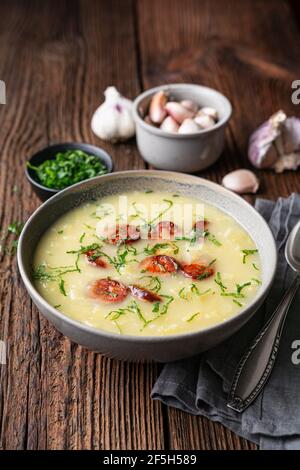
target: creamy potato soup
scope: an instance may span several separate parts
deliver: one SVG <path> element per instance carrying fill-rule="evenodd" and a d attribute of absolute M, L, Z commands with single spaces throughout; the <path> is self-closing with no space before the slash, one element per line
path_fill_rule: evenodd
<path fill-rule="evenodd" d="M 220 210 L 197 200 L 179 195 L 146 191 L 104 197 L 98 201 L 89 202 L 68 212 L 46 231 L 38 244 L 34 259 L 33 274 L 37 290 L 50 304 L 69 317 L 90 326 L 123 335 L 167 335 L 185 333 L 203 329 L 222 322 L 236 315 L 255 295 L 261 283 L 259 254 L 250 236 L 235 220 Z"/>

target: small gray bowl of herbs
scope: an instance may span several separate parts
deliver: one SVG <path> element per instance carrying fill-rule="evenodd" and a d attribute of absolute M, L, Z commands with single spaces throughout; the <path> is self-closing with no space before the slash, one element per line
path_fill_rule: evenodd
<path fill-rule="evenodd" d="M 58 192 L 68 187 L 81 181 L 106 174 L 111 172 L 113 168 L 112 160 L 108 153 L 98 147 L 89 144 L 81 143 L 62 143 L 53 145 L 47 147 L 33 155 L 27 163 L 25 173 L 35 192 L 43 202 Z"/>

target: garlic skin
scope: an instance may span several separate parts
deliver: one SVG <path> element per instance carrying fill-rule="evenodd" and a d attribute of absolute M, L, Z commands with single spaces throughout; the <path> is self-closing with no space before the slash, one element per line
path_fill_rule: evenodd
<path fill-rule="evenodd" d="M 197 125 L 193 119 L 188 118 L 183 121 L 178 130 L 178 133 L 181 134 L 187 134 L 199 132 L 201 130 L 198 125 Z"/>
<path fill-rule="evenodd" d="M 115 87 L 111 86 L 104 91 L 105 101 L 97 108 L 92 117 L 91 124 L 92 131 L 103 140 L 113 142 L 125 141 L 134 136 L 135 132 L 135 125 L 132 112 L 132 101 L 122 96 Z"/>
<path fill-rule="evenodd" d="M 167 116 L 164 120 L 160 126 L 160 129 L 166 132 L 175 133 L 177 133 L 179 128 L 179 126 L 177 122 L 170 116 Z"/>
<path fill-rule="evenodd" d="M 296 170 L 300 165 L 300 119 L 295 117 L 287 117 L 285 113 L 280 110 L 269 118 L 269 120 L 262 124 L 250 137 L 248 151 L 248 157 L 252 164 L 258 168 L 271 168 L 280 173 L 286 170 Z"/>
<path fill-rule="evenodd" d="M 221 184 L 228 189 L 239 194 L 251 193 L 255 194 L 259 187 L 259 182 L 256 176 L 252 171 L 245 169 L 239 169 L 227 174 L 223 179 Z"/>

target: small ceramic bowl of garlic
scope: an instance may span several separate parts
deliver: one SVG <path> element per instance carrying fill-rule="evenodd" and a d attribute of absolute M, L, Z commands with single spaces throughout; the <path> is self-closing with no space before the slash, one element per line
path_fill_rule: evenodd
<path fill-rule="evenodd" d="M 207 87 L 191 84 L 171 84 L 150 89 L 138 96 L 133 103 L 133 114 L 136 126 L 136 136 L 138 148 L 145 161 L 157 168 L 161 169 L 193 173 L 201 170 L 213 164 L 220 156 L 224 146 L 224 135 L 226 126 L 231 116 L 232 108 L 228 99 L 216 90 Z"/>

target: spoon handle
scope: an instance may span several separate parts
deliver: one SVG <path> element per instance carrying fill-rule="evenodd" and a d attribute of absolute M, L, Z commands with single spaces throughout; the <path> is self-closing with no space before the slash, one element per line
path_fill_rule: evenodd
<path fill-rule="evenodd" d="M 268 380 L 276 359 L 281 335 L 288 310 L 300 284 L 300 276 L 297 276 L 285 294 L 282 300 L 271 317 L 256 337 L 242 358 L 237 368 L 229 393 L 227 406 L 238 412 L 243 412 L 257 397 Z"/>

